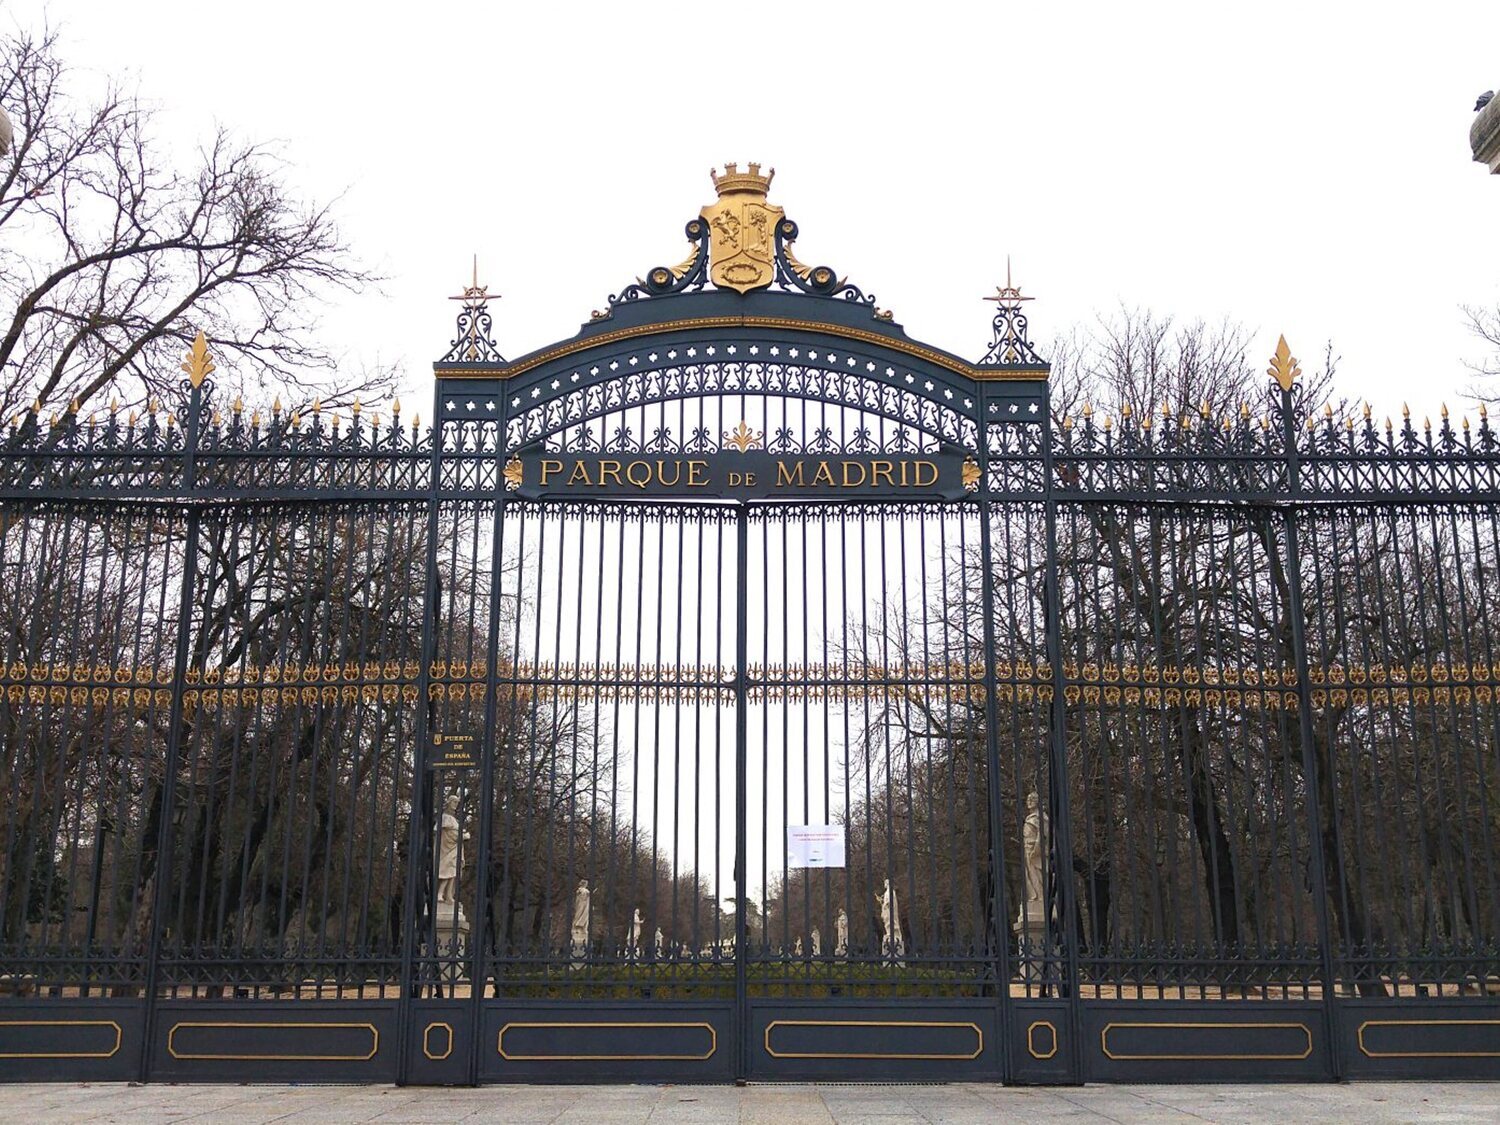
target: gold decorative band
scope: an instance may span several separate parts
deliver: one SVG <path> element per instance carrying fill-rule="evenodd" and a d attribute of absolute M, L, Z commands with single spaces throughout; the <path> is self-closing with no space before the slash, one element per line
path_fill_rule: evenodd
<path fill-rule="evenodd" d="M 965 1061 L 977 1058 L 983 1051 L 984 1038 L 982 1029 L 972 1022 L 890 1021 L 869 1020 L 772 1020 L 764 1031 L 764 1049 L 770 1057 L 781 1059 L 852 1059 L 901 1060 L 936 1060 Z M 976 1041 L 975 1049 L 969 1053 L 885 1052 L 870 1053 L 848 1052 L 809 1052 L 777 1051 L 771 1046 L 772 1032 L 779 1027 L 823 1027 L 837 1029 L 858 1027 L 948 1029 L 972 1030 Z"/>
<path fill-rule="evenodd" d="M 377 1055 L 379 1047 L 379 1031 L 374 1025 L 366 1023 L 253 1021 L 245 1022 L 223 1021 L 183 1021 L 174 1024 L 167 1034 L 167 1052 L 175 1060 L 194 1061 L 366 1061 Z M 350 1029 L 369 1031 L 370 1049 L 365 1054 L 351 1053 L 336 1054 L 270 1053 L 229 1054 L 205 1052 L 178 1051 L 176 1045 L 176 1034 L 185 1029 L 201 1029 L 224 1030 L 231 1029 L 258 1030 L 313 1029 L 325 1030 Z"/>
<path fill-rule="evenodd" d="M 447 1059 L 452 1054 L 454 1043 L 454 1030 L 451 1024 L 445 1022 L 437 1021 L 428 1024 L 424 1029 L 422 1043 L 423 1054 L 428 1059 L 434 1061 L 441 1061 Z M 446 1032 L 447 1040 L 446 1046 L 441 1054 L 434 1053 L 431 1048 L 431 1037 L 434 1029 L 441 1029 Z"/>
<path fill-rule="evenodd" d="M 1201 1021 L 1197 1022 L 1110 1022 L 1101 1029 L 1100 1038 L 1101 1049 L 1106 1058 L 1116 1061 L 1216 1061 L 1233 1060 L 1256 1061 L 1295 1061 L 1309 1058 L 1313 1049 L 1312 1031 L 1302 1022 L 1229 1022 Z M 1199 1032 L 1215 1030 L 1255 1030 L 1272 1029 L 1300 1031 L 1305 1038 L 1305 1049 L 1295 1053 L 1273 1052 L 1235 1053 L 1137 1053 L 1112 1051 L 1108 1042 L 1111 1030 L 1173 1029 Z"/>
<path fill-rule="evenodd" d="M 687 330 L 734 328 L 761 328 L 810 332 L 852 340 L 919 358 L 972 380 L 989 381 L 1045 380 L 1049 374 L 1046 366 L 1024 369 L 979 367 L 935 349 L 907 340 L 854 327 L 782 317 L 758 316 L 719 316 L 676 320 L 629 327 L 596 334 L 564 343 L 507 365 L 481 370 L 435 367 L 437 378 L 489 378 L 510 379 L 553 361 L 620 341 Z"/>
<path fill-rule="evenodd" d="M 78 1051 L 72 1052 L 50 1051 L 0 1051 L 0 1059 L 110 1059 L 119 1052 L 123 1039 L 123 1031 L 120 1024 L 112 1020 L 48 1020 L 30 1019 L 14 1020 L 0 1019 L 0 1027 L 29 1028 L 64 1027 L 94 1027 L 111 1029 L 114 1034 L 114 1043 L 108 1051 Z"/>
<path fill-rule="evenodd" d="M 717 1033 L 711 1024 L 699 1022 L 509 1022 L 500 1029 L 497 1038 L 497 1051 L 502 1058 L 508 1061 L 703 1061 L 711 1058 L 717 1051 Z M 708 1050 L 700 1054 L 683 1053 L 621 1054 L 597 1053 L 565 1054 L 529 1054 L 508 1052 L 505 1047 L 505 1037 L 508 1031 L 524 1029 L 577 1029 L 581 1028 L 608 1029 L 651 1029 L 674 1028 L 702 1029 L 708 1033 Z"/>
<path fill-rule="evenodd" d="M 1033 1022 L 1026 1028 L 1026 1043 L 1028 1052 L 1035 1060 L 1049 1060 L 1058 1054 L 1060 1038 L 1056 1026 L 1048 1020 L 1038 1020 Z M 1051 1034 L 1051 1048 L 1044 1053 L 1036 1049 L 1034 1036 L 1037 1028 L 1045 1028 Z"/>
<path fill-rule="evenodd" d="M 1424 1058 L 1500 1058 L 1500 1050 L 1478 1051 L 1373 1051 L 1367 1046 L 1365 1038 L 1367 1029 L 1384 1027 L 1414 1029 L 1436 1026 L 1463 1027 L 1500 1027 L 1500 1019 L 1454 1019 L 1424 1020 L 1367 1020 L 1360 1024 L 1356 1033 L 1357 1044 L 1362 1054 L 1371 1059 Z"/>

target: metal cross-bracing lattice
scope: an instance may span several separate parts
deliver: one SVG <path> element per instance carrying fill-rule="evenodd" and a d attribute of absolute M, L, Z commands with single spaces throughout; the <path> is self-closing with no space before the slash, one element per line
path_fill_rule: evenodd
<path fill-rule="evenodd" d="M 977 364 L 910 340 L 873 298 L 790 252 L 797 228 L 764 201 L 758 169 L 721 178 L 721 204 L 688 227 L 693 256 L 629 286 L 573 338 L 509 362 L 495 348 L 477 274 L 438 376 L 431 422 L 391 410 L 222 403 L 201 341 L 177 403 L 13 419 L 0 445 L 0 1077 L 456 1081 L 1004 1078 L 1014 1082 L 1494 1074 L 1500 1056 L 1500 604 L 1500 450 L 1489 422 L 1385 425 L 1306 404 L 1289 351 L 1278 351 L 1267 397 L 1231 408 L 1054 418 L 1016 288 L 999 290 L 994 338 Z M 963 483 L 949 492 L 694 495 L 674 465 L 882 465 L 950 464 Z M 613 470 L 619 490 L 548 491 L 527 473 L 570 460 Z M 798 858 L 808 832 L 841 843 L 837 861 Z M 764 222 L 765 243 L 714 244 Z"/>

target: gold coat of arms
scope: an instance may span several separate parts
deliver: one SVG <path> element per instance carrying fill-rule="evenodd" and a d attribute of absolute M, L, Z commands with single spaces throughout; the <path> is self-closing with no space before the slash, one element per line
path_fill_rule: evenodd
<path fill-rule="evenodd" d="M 775 225 L 784 217 L 784 209 L 767 203 L 767 193 L 774 175 L 774 168 L 762 177 L 758 163 L 748 164 L 748 172 L 739 172 L 736 163 L 728 163 L 723 174 L 710 173 L 718 193 L 719 201 L 702 209 L 699 215 L 707 225 L 710 239 L 709 277 L 716 286 L 745 292 L 770 285 L 775 277 Z"/>

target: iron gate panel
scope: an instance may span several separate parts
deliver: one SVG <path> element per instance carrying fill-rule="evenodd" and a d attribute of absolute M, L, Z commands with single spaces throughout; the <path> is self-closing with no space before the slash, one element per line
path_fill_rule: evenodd
<path fill-rule="evenodd" d="M 625 1079 L 1000 1077 L 1013 1082 L 1495 1075 L 1500 1052 L 1494 627 L 1500 444 L 1490 426 L 1389 427 L 1310 413 L 1285 348 L 1267 401 L 1139 419 L 1054 418 L 1016 290 L 1000 291 L 991 349 L 978 365 L 911 340 L 864 292 L 790 254 L 797 227 L 782 217 L 766 232 L 776 291 L 714 292 L 708 223 L 688 224 L 695 257 L 625 288 L 576 337 L 510 363 L 490 342 L 482 288 L 465 293 L 455 345 L 439 367 L 434 421 L 220 406 L 196 350 L 180 404 L 101 420 L 26 414 L 0 442 L 0 1077 L 470 1081 Z M 557 498 L 524 477 L 547 454 L 656 466 L 712 457 L 716 469 L 929 460 L 959 471 L 963 495 L 871 494 L 778 500 L 761 483 L 736 504 L 690 493 Z M 834 825 L 846 846 L 843 867 L 794 865 L 788 830 Z"/>

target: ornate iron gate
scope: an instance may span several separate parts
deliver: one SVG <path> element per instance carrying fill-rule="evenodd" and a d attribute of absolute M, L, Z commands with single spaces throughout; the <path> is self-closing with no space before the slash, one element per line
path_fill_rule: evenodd
<path fill-rule="evenodd" d="M 770 177 L 729 167 L 688 232 L 690 255 L 616 294 L 574 338 L 511 362 L 494 350 L 484 289 L 465 292 L 455 342 L 438 366 L 434 422 L 223 405 L 200 338 L 177 411 L 18 419 L 0 455 L 0 1077 L 468 1081 L 997 1078 L 1017 1082 L 1493 1074 L 1500 1050 L 1494 628 L 1498 446 L 1491 428 L 1386 429 L 1309 414 L 1285 348 L 1266 403 L 1141 419 L 1054 419 L 1017 290 L 1000 290 L 990 349 L 977 364 L 910 340 L 873 298 L 793 253 L 798 228 L 765 199 Z"/>

